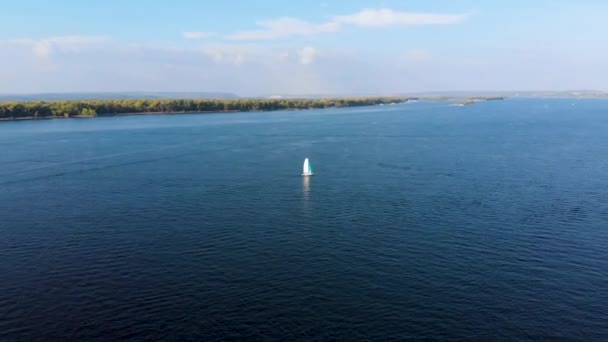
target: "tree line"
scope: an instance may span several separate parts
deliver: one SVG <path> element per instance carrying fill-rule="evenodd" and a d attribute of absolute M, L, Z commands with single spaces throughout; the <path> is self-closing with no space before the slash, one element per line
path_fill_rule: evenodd
<path fill-rule="evenodd" d="M 88 117 L 100 115 L 108 115 L 146 113 L 214 112 L 255 111 L 264 111 L 298 109 L 306 109 L 336 107 L 363 106 L 403 102 L 408 99 L 401 97 L 360 97 L 358 98 L 291 99 L 138 99 L 47 101 L 15 102 L 0 102 L 0 118 L 6 119 L 15 118 L 43 118 L 66 117 Z"/>

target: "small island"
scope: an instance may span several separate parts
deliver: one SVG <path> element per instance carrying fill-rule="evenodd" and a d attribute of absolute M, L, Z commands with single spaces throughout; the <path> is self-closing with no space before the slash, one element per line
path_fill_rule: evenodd
<path fill-rule="evenodd" d="M 475 97 L 470 97 L 462 101 L 455 104 L 457 106 L 464 106 L 473 104 L 478 102 L 487 101 L 504 100 L 504 97 L 500 96 L 473 96 Z"/>
<path fill-rule="evenodd" d="M 124 99 L 45 101 L 24 101 L 0 102 L 0 120 L 40 119 L 59 118 L 79 118 L 101 116 L 170 113 L 203 113 L 289 110 L 315 109 L 320 108 L 366 106 L 407 102 L 416 99 L 407 97 L 358 97 L 356 98 L 318 98 L 314 99 L 300 98 L 230 99 Z"/>

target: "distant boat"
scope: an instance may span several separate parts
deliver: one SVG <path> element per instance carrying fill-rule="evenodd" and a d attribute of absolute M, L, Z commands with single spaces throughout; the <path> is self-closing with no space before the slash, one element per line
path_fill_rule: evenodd
<path fill-rule="evenodd" d="M 311 176 L 314 174 L 313 171 L 311 164 L 308 158 L 305 158 L 303 165 L 303 171 L 302 176 Z"/>

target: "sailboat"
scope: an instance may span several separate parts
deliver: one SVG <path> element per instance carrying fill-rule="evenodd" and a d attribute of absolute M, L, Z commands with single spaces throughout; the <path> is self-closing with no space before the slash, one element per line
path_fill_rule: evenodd
<path fill-rule="evenodd" d="M 303 171 L 302 176 L 312 176 L 313 174 L 312 166 L 311 165 L 308 158 L 305 158 L 303 165 Z"/>

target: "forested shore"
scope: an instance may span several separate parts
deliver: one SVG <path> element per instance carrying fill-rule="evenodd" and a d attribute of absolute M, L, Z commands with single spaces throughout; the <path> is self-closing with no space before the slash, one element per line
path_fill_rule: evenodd
<path fill-rule="evenodd" d="M 0 102 L 0 119 L 6 120 L 19 119 L 86 117 L 118 115 L 152 113 L 187 113 L 265 111 L 299 109 L 365 106 L 403 102 L 407 101 L 408 97 L 363 97 L 359 98 L 288 99 L 150 99 L 90 100 L 48 101 L 14 102 Z"/>

